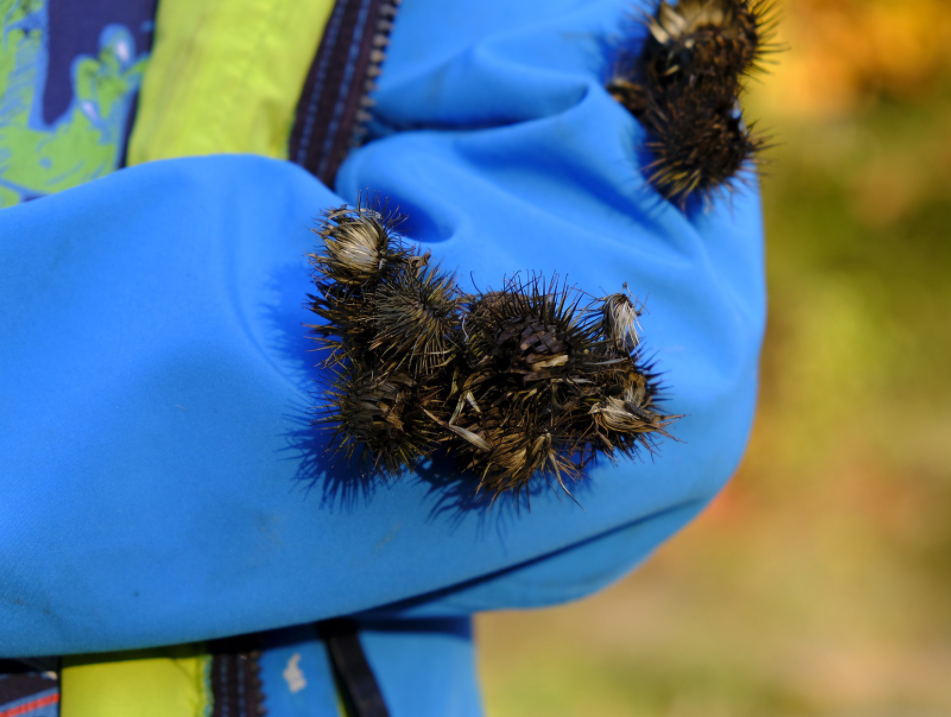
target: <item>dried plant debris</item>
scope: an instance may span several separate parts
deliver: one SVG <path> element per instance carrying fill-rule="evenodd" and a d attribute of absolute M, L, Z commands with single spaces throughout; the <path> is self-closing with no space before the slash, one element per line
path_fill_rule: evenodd
<path fill-rule="evenodd" d="M 319 251 L 309 256 L 314 272 L 315 293 L 309 296 L 309 308 L 324 321 L 309 326 L 324 352 L 323 364 L 333 377 L 325 388 L 316 423 L 334 431 L 333 448 L 349 459 L 359 460 L 365 473 L 377 473 L 387 477 L 395 476 L 421 459 L 430 456 L 442 432 L 426 413 L 439 415 L 446 403 L 445 371 L 455 355 L 459 332 L 458 308 L 464 302 L 453 278 L 430 264 L 429 255 L 415 255 L 396 230 L 403 218 L 374 201 L 375 209 L 361 202 L 355 208 L 343 207 L 326 212 L 317 232 L 322 240 Z"/>
<path fill-rule="evenodd" d="M 336 370 L 334 383 L 325 391 L 325 406 L 316 423 L 325 423 L 334 430 L 336 449 L 348 459 L 359 457 L 365 470 L 388 476 L 396 476 L 406 467 L 429 455 L 432 442 L 438 439 L 431 421 L 423 408 L 430 399 L 426 393 L 432 389 L 416 381 L 409 373 L 397 372 L 379 374 L 357 364 L 349 363 Z"/>
<path fill-rule="evenodd" d="M 382 363 L 414 372 L 430 373 L 451 363 L 458 350 L 461 297 L 453 276 L 440 271 L 438 267 L 404 262 L 372 294 L 372 314 L 370 318 L 372 333 L 370 348 L 373 352 L 378 352 Z"/>
<path fill-rule="evenodd" d="M 324 353 L 322 363 L 332 377 L 322 392 L 315 423 L 333 432 L 330 450 L 359 463 L 365 476 L 394 477 L 436 455 L 447 455 L 493 499 L 506 492 L 522 493 L 536 477 L 570 493 L 570 485 L 583 477 L 586 465 L 600 456 L 613 459 L 651 450 L 678 417 L 663 411 L 659 376 L 642 357 L 638 318 L 643 310 L 626 291 L 596 299 L 554 277 L 512 277 L 499 290 L 464 295 L 452 274 L 443 271 L 426 255 L 414 250 L 396 231 L 401 218 L 395 213 L 361 204 L 327 211 L 318 230 L 323 245 L 311 257 L 316 288 L 307 305 L 322 321 L 309 327 Z"/>
<path fill-rule="evenodd" d="M 635 50 L 621 49 L 607 90 L 642 123 L 648 134 L 647 148 L 653 160 L 643 169 L 650 183 L 666 198 L 682 206 L 694 195 L 705 201 L 732 188 L 757 170 L 759 153 L 767 147 L 767 139 L 756 132 L 754 124 L 745 121 L 738 103 L 746 78 L 763 73 L 767 56 L 781 49 L 773 40 L 777 19 L 773 0 L 681 0 L 675 4 L 661 0 L 654 14 L 641 18 L 648 31 L 644 43 Z"/>

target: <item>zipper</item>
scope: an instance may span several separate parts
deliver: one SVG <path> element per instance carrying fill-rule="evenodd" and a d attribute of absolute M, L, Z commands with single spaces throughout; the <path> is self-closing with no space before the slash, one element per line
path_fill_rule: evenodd
<path fill-rule="evenodd" d="M 209 676 L 212 699 L 211 717 L 265 717 L 267 713 L 264 701 L 263 685 L 260 676 L 260 652 L 255 648 L 256 636 L 252 635 L 215 641 L 211 644 L 212 656 Z"/>
<path fill-rule="evenodd" d="M 326 25 L 319 48 L 309 71 L 298 103 L 288 147 L 288 158 L 308 170 L 332 188 L 337 171 L 349 152 L 366 141 L 373 114 L 374 101 L 371 95 L 376 88 L 376 81 L 382 71 L 390 36 L 399 10 L 400 0 L 337 0 Z"/>
<path fill-rule="evenodd" d="M 382 66 L 386 58 L 386 52 L 399 8 L 402 0 L 383 0 L 380 4 L 378 18 L 372 40 L 372 49 L 369 56 L 370 60 L 358 105 L 358 109 L 351 138 L 351 148 L 359 147 L 365 142 L 373 116 L 372 112 L 375 102 L 371 95 L 378 87 L 376 80 L 382 73 Z"/>
<path fill-rule="evenodd" d="M 208 646 L 212 657 L 208 672 L 212 706 L 210 717 L 266 717 L 267 713 L 260 663 L 261 651 L 268 642 L 263 632 L 212 641 Z M 339 700 L 348 717 L 389 717 L 389 712 L 377 680 L 361 644 L 357 622 L 349 619 L 339 618 L 316 623 L 317 633 L 325 645 Z"/>

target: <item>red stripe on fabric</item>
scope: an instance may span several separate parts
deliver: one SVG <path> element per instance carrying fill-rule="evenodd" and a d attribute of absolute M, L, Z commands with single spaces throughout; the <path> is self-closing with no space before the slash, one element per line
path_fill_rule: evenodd
<path fill-rule="evenodd" d="M 39 709 L 59 702 L 60 698 L 60 694 L 56 693 L 29 702 L 7 710 L 0 711 L 0 717 L 17 717 L 25 714 L 31 711 Z"/>

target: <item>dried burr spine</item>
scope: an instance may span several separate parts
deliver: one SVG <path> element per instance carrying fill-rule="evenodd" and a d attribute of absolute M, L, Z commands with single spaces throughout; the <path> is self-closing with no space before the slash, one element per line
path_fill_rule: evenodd
<path fill-rule="evenodd" d="M 311 327 L 325 353 L 323 364 L 332 377 L 324 390 L 316 423 L 332 432 L 331 449 L 348 460 L 358 460 L 365 475 L 396 476 L 441 451 L 454 457 L 461 474 L 475 478 L 475 490 L 497 496 L 526 491 L 536 477 L 546 479 L 570 494 L 570 485 L 583 477 L 585 466 L 600 455 L 613 459 L 652 449 L 657 436 L 668 436 L 667 426 L 677 418 L 661 410 L 658 377 L 640 361 L 639 304 L 626 292 L 595 299 L 556 277 L 512 277 L 500 290 L 463 296 L 452 276 L 409 247 L 395 230 L 396 216 L 360 205 L 328 211 L 318 232 L 324 245 L 310 257 L 315 270 L 315 290 L 308 307 L 324 321 Z"/>
<path fill-rule="evenodd" d="M 442 413 L 440 370 L 452 361 L 459 295 L 453 278 L 428 265 L 429 257 L 414 254 L 395 230 L 402 218 L 376 206 L 372 209 L 361 202 L 356 208 L 343 207 L 326 212 L 318 232 L 322 240 L 321 250 L 309 256 L 314 269 L 315 293 L 309 297 L 309 308 L 325 321 L 309 326 L 325 351 L 323 364 L 335 377 L 323 392 L 316 423 L 332 431 L 331 449 L 349 459 L 359 456 L 364 473 L 394 477 L 431 454 L 438 444 L 440 428 L 428 416 Z"/>
<path fill-rule="evenodd" d="M 451 363 L 458 349 L 459 325 L 459 309 L 462 299 L 453 276 L 440 272 L 439 268 L 427 265 L 417 266 L 407 262 L 370 295 L 374 333 L 370 346 L 371 351 L 379 351 L 383 360 L 411 371 L 430 373 Z"/>
<path fill-rule="evenodd" d="M 667 0 L 660 1 L 654 14 L 641 18 L 648 35 L 637 53 L 622 49 L 607 90 L 643 124 L 648 136 L 647 147 L 654 160 L 643 169 L 650 184 L 668 199 L 684 207 L 693 195 L 706 200 L 733 188 L 756 170 L 758 158 L 768 141 L 744 120 L 738 106 L 744 78 L 761 73 L 767 56 L 781 49 L 774 41 L 776 15 L 773 3 L 767 0 L 680 0 L 676 5 Z"/>

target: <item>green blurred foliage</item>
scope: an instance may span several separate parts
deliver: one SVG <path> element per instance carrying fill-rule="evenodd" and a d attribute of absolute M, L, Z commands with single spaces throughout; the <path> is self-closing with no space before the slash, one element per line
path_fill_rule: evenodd
<path fill-rule="evenodd" d="M 772 77 L 750 88 L 746 102 L 750 116 L 761 118 L 780 144 L 769 153 L 763 181 L 770 302 L 759 411 L 749 451 L 738 475 L 702 518 L 666 547 L 644 568 L 602 594 L 578 604 L 541 612 L 482 616 L 478 624 L 489 717 L 522 715 L 581 716 L 758 717 L 762 716 L 925 717 L 951 714 L 951 382 L 951 136 L 951 4 L 937 0 L 785 0 L 782 39 L 789 47 Z"/>

